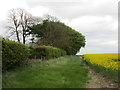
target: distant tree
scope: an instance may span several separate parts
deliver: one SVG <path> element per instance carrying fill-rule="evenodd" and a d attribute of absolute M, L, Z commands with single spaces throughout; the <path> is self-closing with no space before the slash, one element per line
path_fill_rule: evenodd
<path fill-rule="evenodd" d="M 47 45 L 57 47 L 65 50 L 66 52 L 67 50 L 67 54 L 70 55 L 78 53 L 76 52 L 79 51 L 80 48 L 85 46 L 85 38 L 82 34 L 67 26 L 63 23 L 59 22 L 61 21 L 56 21 L 44 20 L 42 24 L 38 24 L 31 27 L 30 26 L 31 32 L 32 34 L 36 35 L 36 36 L 38 39 L 37 44 L 40 45 Z"/>

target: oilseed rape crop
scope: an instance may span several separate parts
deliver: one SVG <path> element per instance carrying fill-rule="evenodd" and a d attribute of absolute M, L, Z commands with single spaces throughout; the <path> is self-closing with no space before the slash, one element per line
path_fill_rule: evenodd
<path fill-rule="evenodd" d="M 118 57 L 120 54 L 119 52 L 119 54 L 117 53 L 111 53 L 107 54 L 84 54 L 83 56 L 84 60 L 91 63 L 91 64 L 95 64 L 99 66 L 106 67 L 104 68 L 115 70 L 119 70 L 120 68 L 120 64 L 119 66 L 120 62 L 120 57 Z"/>

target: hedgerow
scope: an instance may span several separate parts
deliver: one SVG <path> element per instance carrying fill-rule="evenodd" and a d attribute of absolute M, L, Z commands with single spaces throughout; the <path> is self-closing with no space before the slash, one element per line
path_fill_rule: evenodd
<path fill-rule="evenodd" d="M 37 46 L 33 47 L 31 46 L 29 47 L 25 45 L 14 41 L 3 39 L 2 40 L 2 67 L 3 71 L 8 69 L 15 68 L 13 67 L 21 65 L 25 63 L 25 60 L 26 62 L 28 58 L 33 59 L 31 58 L 40 59 L 42 58 L 47 59 L 56 58 L 67 54 L 66 53 L 64 50 L 50 46 Z"/>
<path fill-rule="evenodd" d="M 4 70 L 12 68 L 15 66 L 18 66 L 27 59 L 29 55 L 29 51 L 28 47 L 20 43 L 14 41 L 3 39 L 2 40 L 2 69 Z"/>
<path fill-rule="evenodd" d="M 49 46 L 38 46 L 34 47 L 30 47 L 31 51 L 30 49 L 30 58 L 35 58 L 39 59 L 43 58 L 47 59 L 60 57 L 61 56 L 66 55 L 66 52 L 63 50 L 55 47 Z"/>

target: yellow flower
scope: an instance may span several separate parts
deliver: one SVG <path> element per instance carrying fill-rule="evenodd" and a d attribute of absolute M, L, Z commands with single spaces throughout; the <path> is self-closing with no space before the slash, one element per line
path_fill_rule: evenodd
<path fill-rule="evenodd" d="M 119 57 L 118 59 L 118 54 L 116 53 L 111 53 L 109 54 L 87 54 L 83 55 L 84 59 L 85 60 L 91 62 L 92 64 L 96 64 L 102 66 L 106 68 L 110 68 L 114 70 L 116 70 L 120 69 L 120 65 L 119 67 L 120 61 L 116 61 L 119 59 L 120 59 Z M 120 54 L 119 53 L 119 55 L 120 55 Z"/>

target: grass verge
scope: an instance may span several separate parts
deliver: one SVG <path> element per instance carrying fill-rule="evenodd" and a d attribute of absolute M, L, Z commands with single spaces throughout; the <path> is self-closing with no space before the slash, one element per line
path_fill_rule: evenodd
<path fill-rule="evenodd" d="M 8 71 L 4 73 L 3 74 L 3 88 L 85 88 L 86 81 L 87 82 L 90 78 L 88 76 L 88 68 L 86 68 L 82 62 L 82 60 L 77 56 L 65 56 L 67 57 L 62 57 L 55 59 L 47 61 L 39 62 L 35 62 L 30 64 L 29 67 L 19 68 L 18 68 L 13 71 Z"/>
<path fill-rule="evenodd" d="M 96 64 L 91 64 L 90 62 L 83 60 L 83 64 L 84 63 L 89 66 L 89 67 L 93 69 L 97 72 L 102 74 L 104 76 L 116 82 L 120 82 L 119 78 L 120 76 L 119 72 L 120 72 L 119 70 L 116 70 L 108 69 L 104 67 L 100 66 Z"/>

